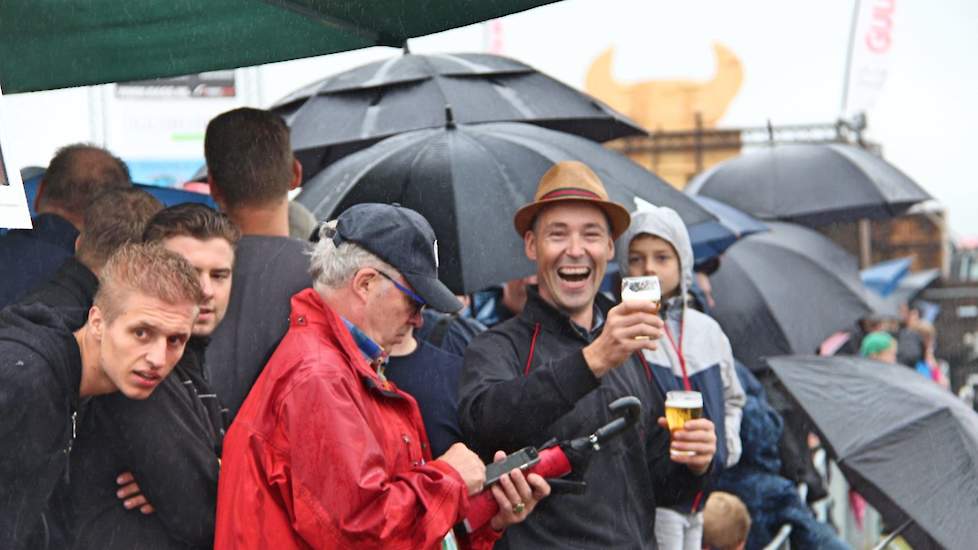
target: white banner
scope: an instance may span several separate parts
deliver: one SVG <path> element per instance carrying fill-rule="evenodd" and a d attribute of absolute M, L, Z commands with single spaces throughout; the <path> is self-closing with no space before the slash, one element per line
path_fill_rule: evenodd
<path fill-rule="evenodd" d="M 888 75 L 889 59 L 893 44 L 894 17 L 897 0 L 856 0 L 858 4 L 854 29 L 851 39 L 846 95 L 843 115 L 849 116 L 870 111 L 881 93 Z"/>
<path fill-rule="evenodd" d="M 18 167 L 9 157 L 10 145 L 11 129 L 6 125 L 3 115 L 5 107 L 1 90 L 0 93 L 0 228 L 21 229 L 31 229 L 32 225 L 26 198 Z"/>

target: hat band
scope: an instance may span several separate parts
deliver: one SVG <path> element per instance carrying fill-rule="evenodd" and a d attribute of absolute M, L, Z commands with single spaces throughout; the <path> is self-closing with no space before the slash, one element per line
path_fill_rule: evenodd
<path fill-rule="evenodd" d="M 564 188 L 551 191 L 540 197 L 539 201 L 549 200 L 549 199 L 565 197 L 573 197 L 597 200 L 604 200 L 596 193 L 582 189 L 574 188 Z"/>

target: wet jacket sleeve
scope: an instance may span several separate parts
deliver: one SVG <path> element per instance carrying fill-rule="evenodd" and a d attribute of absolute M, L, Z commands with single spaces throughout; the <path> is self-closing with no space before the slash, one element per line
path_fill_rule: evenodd
<path fill-rule="evenodd" d="M 209 547 L 213 545 L 219 464 L 213 442 L 198 418 L 180 401 L 189 397 L 180 393 L 188 391 L 174 373 L 144 401 L 130 400 L 119 394 L 104 397 L 100 405 L 118 431 L 118 435 L 115 439 L 118 453 L 129 467 L 141 491 L 156 510 L 155 515 L 166 527 L 170 537 L 192 546 Z"/>
<path fill-rule="evenodd" d="M 459 419 L 464 434 L 484 458 L 490 456 L 496 449 L 511 452 L 528 445 L 539 445 L 549 439 L 546 429 L 564 415 L 571 411 L 579 399 L 599 386 L 599 381 L 591 372 L 580 349 L 573 350 L 557 360 L 534 364 L 530 372 L 524 375 L 524 362 L 527 352 L 519 353 L 512 341 L 503 333 L 489 332 L 481 335 L 472 342 L 465 354 L 459 396 Z"/>
<path fill-rule="evenodd" d="M 730 468 L 738 463 L 742 452 L 742 443 L 740 437 L 740 429 L 743 413 L 743 409 L 746 403 L 746 394 L 736 373 L 732 352 L 728 339 L 724 336 L 722 340 L 724 348 L 721 355 L 720 370 L 723 382 L 725 439 L 727 452 L 725 467 Z"/>
<path fill-rule="evenodd" d="M 264 475 L 291 509 L 293 529 L 313 548 L 365 548 L 422 549 L 435 548 L 461 518 L 468 503 L 467 490 L 458 473 L 448 464 L 437 460 L 402 471 L 392 472 L 387 465 L 392 459 L 372 428 L 385 423 L 385 418 L 367 418 L 365 410 L 359 406 L 358 389 L 350 388 L 351 380 L 311 376 L 297 382 L 284 396 L 277 414 L 281 428 L 291 447 L 288 457 L 282 457 L 267 465 Z M 411 450 L 406 447 L 394 451 L 407 454 Z M 318 437 L 301 436 L 312 433 Z"/>

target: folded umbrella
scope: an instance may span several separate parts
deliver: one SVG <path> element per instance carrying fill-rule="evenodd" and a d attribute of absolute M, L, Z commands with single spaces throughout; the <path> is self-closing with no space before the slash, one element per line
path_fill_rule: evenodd
<path fill-rule="evenodd" d="M 854 146 L 842 144 L 789 144 L 765 147 L 720 163 L 694 179 L 687 188 L 687 192 L 716 199 L 764 220 L 785 220 L 812 226 L 863 219 L 886 219 L 901 215 L 914 205 L 932 197 L 917 184 L 895 167 L 876 155 Z"/>
<path fill-rule="evenodd" d="M 712 312 L 729 339 L 735 356 L 753 370 L 763 370 L 763 357 L 797 353 L 813 353 L 826 338 L 837 331 L 845 329 L 872 311 L 866 299 L 866 290 L 861 283 L 855 258 L 830 240 L 814 231 L 794 224 L 769 222 L 770 231 L 752 235 L 740 240 L 726 251 L 718 271 L 710 278 L 716 306 Z"/>
<path fill-rule="evenodd" d="M 779 357 L 768 359 L 768 363 L 794 401 L 802 408 L 851 485 L 879 511 L 891 529 L 898 530 L 915 549 L 943 548 L 954 549 L 973 548 L 978 538 L 978 445 L 978 415 L 952 394 L 909 368 L 848 356 L 826 357 Z"/>
<path fill-rule="evenodd" d="M 612 200 L 629 206 L 635 197 L 675 209 L 692 230 L 716 223 L 716 218 L 667 183 L 634 162 L 591 141 L 572 135 L 521 123 L 492 123 L 421 130 L 395 136 L 334 163 L 305 184 L 297 199 L 321 220 L 329 219 L 351 205 L 363 202 L 396 202 L 420 212 L 432 224 L 439 241 L 441 280 L 456 293 L 468 293 L 533 273 L 536 269 L 525 257 L 522 238 L 514 230 L 513 217 L 518 208 L 532 201 L 540 177 L 557 162 L 576 159 L 588 165 L 602 180 Z"/>
<path fill-rule="evenodd" d="M 283 116 L 291 128 L 293 147 L 307 174 L 311 177 L 329 163 L 387 137 L 407 131 L 445 126 L 446 122 L 446 105 L 450 105 L 455 123 L 525 122 L 599 141 L 647 133 L 635 123 L 598 100 L 516 60 L 493 54 L 433 54 L 421 55 L 407 53 L 401 56 L 360 66 L 305 86 L 279 101 L 272 109 Z"/>

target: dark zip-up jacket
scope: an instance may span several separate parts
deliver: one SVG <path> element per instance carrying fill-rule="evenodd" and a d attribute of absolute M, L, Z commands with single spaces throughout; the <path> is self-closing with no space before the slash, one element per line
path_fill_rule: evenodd
<path fill-rule="evenodd" d="M 486 460 L 496 448 L 511 452 L 528 445 L 539 446 L 552 437 L 562 441 L 586 435 L 613 419 L 607 405 L 621 396 L 634 395 L 640 399 L 644 408 L 638 424 L 596 452 L 583 478 L 588 485 L 585 495 L 553 494 L 541 502 L 525 522 L 510 527 L 495 548 L 630 549 L 655 549 L 654 526 L 656 505 L 674 504 L 693 497 L 702 487 L 702 479 L 669 459 L 669 433 L 657 425 L 657 418 L 664 414 L 663 397 L 645 367 L 634 356 L 598 380 L 587 366 L 582 351 L 592 338 L 573 325 L 569 317 L 541 299 L 535 287 L 529 287 L 527 305 L 519 316 L 503 323 L 475 338 L 466 352 L 460 388 L 459 418 L 466 438 Z M 612 303 L 599 295 L 596 305 L 605 316 Z M 526 373 L 531 346 L 535 351 Z M 538 324 L 540 329 L 535 341 L 533 335 Z"/>
<path fill-rule="evenodd" d="M 99 284 L 97 276 L 87 267 L 72 256 L 65 261 L 51 278 L 37 286 L 18 302 L 22 304 L 35 303 L 42 303 L 50 307 L 61 309 L 72 309 L 77 308 L 86 310 L 90 309 Z"/>
<path fill-rule="evenodd" d="M 78 316 L 56 311 L 41 304 L 8 306 L 0 314 L 0 441 L 4 442 L 0 447 L 0 548 L 9 549 L 45 547 L 47 543 L 45 534 L 47 530 L 42 517 L 54 488 L 67 474 L 68 456 L 72 447 L 74 414 L 77 410 L 81 373 L 80 351 L 72 331 L 79 323 Z"/>
<path fill-rule="evenodd" d="M 167 549 L 212 548 L 220 451 L 223 430 L 220 407 L 201 374 L 207 339 L 191 338 L 181 359 L 170 376 L 162 382 L 148 399 L 141 401 L 130 400 L 119 394 L 96 397 L 88 403 L 72 455 L 72 472 L 85 472 L 72 478 L 71 489 L 73 549 Z M 131 471 L 143 494 L 157 511 L 146 516 L 137 510 L 126 510 L 116 495 L 116 477 L 126 471 Z"/>

